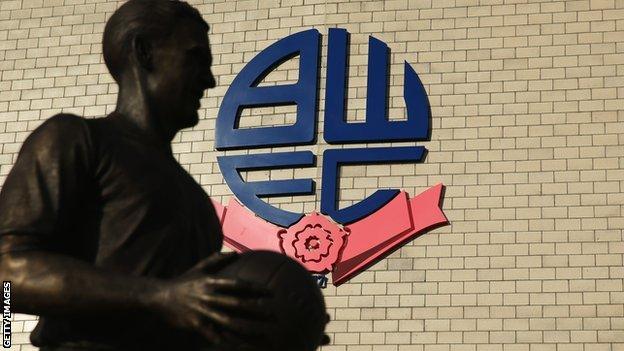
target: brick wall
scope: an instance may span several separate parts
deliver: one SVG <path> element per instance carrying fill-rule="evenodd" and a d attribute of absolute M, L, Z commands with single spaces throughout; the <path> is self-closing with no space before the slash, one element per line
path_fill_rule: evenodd
<path fill-rule="evenodd" d="M 390 115 L 398 119 L 405 115 L 402 94 L 402 63 L 406 59 L 419 74 L 428 93 L 432 109 L 432 140 L 420 143 L 430 150 L 425 162 L 411 165 L 362 166 L 344 167 L 342 174 L 341 206 L 356 202 L 381 187 L 401 188 L 413 195 L 442 181 L 447 187 L 443 208 L 452 224 L 422 235 L 340 288 L 330 286 L 324 291 L 332 319 L 328 331 L 334 341 L 325 351 L 523 351 L 624 351 L 624 49 L 624 0 L 541 1 L 537 0 L 409 0 L 381 1 L 293 0 L 229 1 L 192 1 L 212 26 L 210 37 L 218 86 L 203 99 L 199 126 L 178 134 L 173 142 L 176 157 L 217 200 L 224 201 L 231 194 L 215 164 L 214 121 L 221 100 L 231 80 L 252 57 L 279 38 L 312 27 L 324 34 L 321 76 L 325 77 L 327 28 L 342 27 L 351 31 L 348 119 L 364 119 L 368 34 L 385 41 L 391 49 Z M 90 117 L 102 116 L 114 109 L 117 89 L 103 64 L 100 41 L 105 21 L 121 2 L 100 0 L 1 0 L 0 9 L 0 185 L 4 180 L 25 137 L 45 119 L 62 110 Z M 293 123 L 294 107 L 246 110 L 240 124 L 246 126 Z M 14 350 L 32 350 L 27 336 L 35 324 L 33 316 L 15 315 Z M 319 208 L 319 192 L 315 195 L 270 200 L 283 208 L 306 212 Z M 320 169 L 245 173 L 247 179 L 315 177 L 320 188 Z M 267 77 L 265 85 L 296 81 L 298 61 L 292 60 Z M 324 78 L 321 79 L 319 118 L 323 118 Z M 306 148 L 318 154 L 326 147 L 321 136 L 318 145 Z"/>

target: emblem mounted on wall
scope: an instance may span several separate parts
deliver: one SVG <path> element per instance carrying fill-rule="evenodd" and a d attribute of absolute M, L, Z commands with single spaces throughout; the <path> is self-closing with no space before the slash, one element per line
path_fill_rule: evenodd
<path fill-rule="evenodd" d="M 260 198 L 267 197 L 314 194 L 314 181 L 310 179 L 272 180 L 245 182 L 239 173 L 243 171 L 315 166 L 316 157 L 311 151 L 280 152 L 227 156 L 218 156 L 217 161 L 225 180 L 237 199 L 230 199 L 227 207 L 215 202 L 222 226 L 226 245 L 238 251 L 265 249 L 281 252 L 297 260 L 313 273 L 320 274 L 319 283 L 324 284 L 323 274 L 331 272 L 333 285 L 340 285 L 367 267 L 425 231 L 449 223 L 440 208 L 444 188 L 441 183 L 413 197 L 397 189 L 381 189 L 359 202 L 345 208 L 337 208 L 338 183 L 341 165 L 351 165 L 422 162 L 426 154 L 424 146 L 396 147 L 354 147 L 330 149 L 323 151 L 321 201 L 320 213 L 305 214 L 287 211 L 270 205 Z M 258 54 L 239 73 L 224 96 L 217 119 L 215 143 L 217 150 L 247 149 L 315 144 L 317 131 L 320 49 L 321 36 L 317 30 L 312 29 L 291 35 L 276 42 Z M 323 137 L 331 145 L 430 140 L 430 108 L 425 90 L 418 76 L 408 63 L 404 63 L 404 97 L 408 119 L 396 121 L 388 120 L 388 66 L 389 50 L 386 44 L 370 36 L 369 41 L 366 122 L 346 122 L 346 99 L 349 33 L 345 29 L 331 28 L 328 37 L 328 56 Z M 296 104 L 297 108 L 296 122 L 292 125 L 251 128 L 238 128 L 241 111 L 246 108 Z M 265 76 L 282 63 L 299 55 L 299 78 L 296 83 L 274 86 L 258 86 Z"/>

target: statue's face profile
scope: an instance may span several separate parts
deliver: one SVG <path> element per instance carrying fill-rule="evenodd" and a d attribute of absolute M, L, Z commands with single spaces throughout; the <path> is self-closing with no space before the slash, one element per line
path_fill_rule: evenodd
<path fill-rule="evenodd" d="M 195 126 L 198 122 L 198 109 L 205 90 L 215 87 L 215 79 L 210 69 L 212 62 L 212 56 L 206 31 L 204 27 L 194 21 L 183 21 L 177 26 L 169 37 L 160 41 L 151 48 L 153 67 L 147 77 L 147 85 L 149 93 L 148 102 L 157 114 L 169 124 L 180 129 Z"/>

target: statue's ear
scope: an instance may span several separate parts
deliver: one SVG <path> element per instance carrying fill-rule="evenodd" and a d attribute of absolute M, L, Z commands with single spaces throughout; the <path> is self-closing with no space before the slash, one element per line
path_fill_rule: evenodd
<path fill-rule="evenodd" d="M 144 36 L 136 35 L 132 41 L 133 53 L 137 61 L 142 68 L 150 72 L 153 68 L 153 63 L 152 46 L 148 40 Z"/>

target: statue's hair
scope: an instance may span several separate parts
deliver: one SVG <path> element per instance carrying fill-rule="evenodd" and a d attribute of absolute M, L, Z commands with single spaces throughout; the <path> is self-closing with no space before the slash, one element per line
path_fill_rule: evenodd
<path fill-rule="evenodd" d="M 116 10 L 106 23 L 103 38 L 103 54 L 106 65 L 113 78 L 118 81 L 126 66 L 132 42 L 135 37 L 139 36 L 143 39 L 153 42 L 167 38 L 178 23 L 184 20 L 193 20 L 199 22 L 207 31 L 209 27 L 197 9 L 182 1 L 172 0 L 129 0 Z"/>

